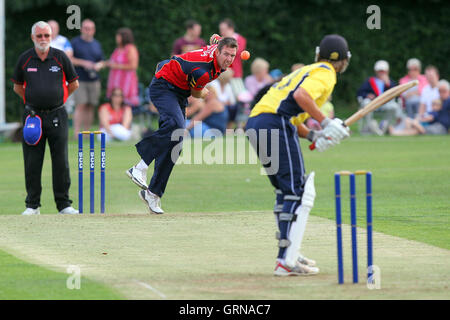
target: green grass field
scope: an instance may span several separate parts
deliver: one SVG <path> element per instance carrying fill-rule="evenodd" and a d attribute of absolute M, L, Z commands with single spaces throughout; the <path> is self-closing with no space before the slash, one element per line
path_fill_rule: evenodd
<path fill-rule="evenodd" d="M 107 191 L 106 215 L 59 216 L 54 205 L 51 183 L 51 166 L 48 147 L 44 166 L 41 216 L 23 217 L 25 193 L 22 150 L 19 144 L 0 143 L 2 180 L 0 192 L 0 286 L 0 299 L 329 299 L 449 299 L 450 229 L 450 201 L 448 194 L 450 183 L 450 137 L 365 137 L 355 136 L 326 153 L 310 152 L 302 141 L 307 170 L 316 172 L 316 201 L 306 230 L 303 253 L 318 261 L 321 272 L 318 276 L 281 279 L 272 276 L 276 253 L 275 226 L 271 211 L 274 200 L 273 191 L 266 177 L 260 174 L 260 164 L 190 164 L 180 164 L 175 167 L 162 202 L 166 214 L 161 216 L 149 215 L 144 204 L 137 196 L 138 188 L 125 177 L 124 171 L 139 160 L 133 143 L 112 143 L 107 146 Z M 381 290 L 370 290 L 364 285 L 365 241 L 365 210 L 364 183 L 362 177 L 357 181 L 358 205 L 360 285 L 350 285 L 350 250 L 349 229 L 344 229 L 346 285 L 337 286 L 333 172 L 337 171 L 367 169 L 373 172 L 374 244 L 374 262 L 381 270 Z M 78 208 L 77 146 L 74 140 L 70 142 L 70 152 L 72 184 L 71 192 L 74 207 Z M 80 290 L 66 290 L 67 265 L 76 265 L 80 267 L 82 277 Z M 342 179 L 344 222 L 349 224 L 348 180 Z M 85 173 L 85 211 L 88 207 L 88 177 Z M 188 141 L 184 149 L 192 147 Z"/>

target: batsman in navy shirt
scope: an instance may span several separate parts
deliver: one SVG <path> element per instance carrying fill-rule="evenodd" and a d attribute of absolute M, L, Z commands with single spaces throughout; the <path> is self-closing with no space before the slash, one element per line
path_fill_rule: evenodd
<path fill-rule="evenodd" d="M 181 152 L 181 148 L 175 149 L 175 145 L 181 146 L 185 125 L 185 111 L 188 97 L 204 98 L 208 93 L 207 84 L 216 78 L 231 65 L 235 58 L 238 45 L 234 38 L 221 38 L 217 35 L 213 35 L 210 40 L 210 45 L 197 50 L 174 56 L 157 64 L 155 75 L 149 87 L 151 101 L 159 111 L 159 129 L 150 135 L 143 138 L 136 146 L 138 152 L 142 160 L 126 172 L 133 182 L 143 189 L 139 193 L 140 198 L 148 205 L 151 213 L 163 213 L 160 203 L 160 199 L 164 193 L 171 171 Z M 155 166 L 153 175 L 149 185 L 147 187 L 147 167 L 155 160 Z"/>
<path fill-rule="evenodd" d="M 41 175 L 46 144 L 48 140 L 52 162 L 52 172 L 54 197 L 58 211 L 62 213 L 74 214 L 79 212 L 70 206 L 72 202 L 69 198 L 70 178 L 68 155 L 68 133 L 67 114 L 64 104 L 69 95 L 78 88 L 78 77 L 70 60 L 63 51 L 50 47 L 51 35 L 51 28 L 47 23 L 40 21 L 33 25 L 31 37 L 35 46 L 21 54 L 16 65 L 12 79 L 15 93 L 23 100 L 25 106 L 23 116 L 24 124 L 29 117 L 33 117 L 35 121 L 29 121 L 35 126 L 41 126 L 40 133 L 32 143 L 24 139 L 23 144 L 23 150 L 27 196 L 25 201 L 27 210 L 23 211 L 23 215 L 39 214 L 41 190 Z"/>

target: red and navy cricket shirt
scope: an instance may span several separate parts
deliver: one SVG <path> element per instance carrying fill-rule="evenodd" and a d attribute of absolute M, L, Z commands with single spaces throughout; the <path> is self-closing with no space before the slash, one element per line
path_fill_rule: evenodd
<path fill-rule="evenodd" d="M 155 75 L 159 80 L 161 77 L 173 85 L 183 90 L 188 90 L 192 89 L 200 91 L 210 82 L 218 77 L 223 70 L 218 65 L 216 57 L 217 53 L 216 49 L 218 45 L 214 44 L 206 47 L 179 55 L 171 56 L 173 57 L 161 66 L 161 63 L 159 64 Z"/>

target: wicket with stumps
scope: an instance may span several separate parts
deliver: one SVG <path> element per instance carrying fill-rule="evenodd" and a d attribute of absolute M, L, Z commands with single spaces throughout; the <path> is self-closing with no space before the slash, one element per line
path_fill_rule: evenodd
<path fill-rule="evenodd" d="M 341 201 L 341 176 L 349 176 L 350 194 L 350 205 L 351 227 L 352 259 L 353 283 L 358 283 L 358 269 L 357 246 L 357 227 L 356 204 L 356 182 L 355 176 L 360 175 L 366 175 L 366 212 L 367 234 L 367 249 L 368 279 L 371 279 L 372 273 L 373 258 L 372 235 L 372 173 L 364 170 L 354 171 L 356 172 L 345 171 L 335 172 L 335 193 L 336 215 L 337 239 L 338 274 L 338 281 L 340 285 L 344 283 L 343 257 L 342 238 L 342 224 Z"/>
<path fill-rule="evenodd" d="M 106 156 L 106 151 L 105 147 L 106 139 L 105 133 L 101 131 L 81 131 L 78 136 L 78 176 L 79 198 L 79 214 L 83 213 L 83 135 L 89 135 L 90 140 L 89 157 L 90 179 L 90 212 L 92 215 L 95 211 L 94 207 L 95 203 L 95 135 L 100 135 L 101 139 L 100 153 L 100 212 L 105 214 L 105 178 Z"/>

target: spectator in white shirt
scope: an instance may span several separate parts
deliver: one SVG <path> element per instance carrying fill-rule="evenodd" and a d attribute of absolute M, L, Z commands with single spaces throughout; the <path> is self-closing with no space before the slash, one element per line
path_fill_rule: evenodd
<path fill-rule="evenodd" d="M 428 83 L 423 89 L 421 94 L 420 101 L 420 105 L 418 114 L 418 118 L 422 118 L 426 113 L 432 112 L 432 101 L 438 99 L 439 99 L 439 92 L 438 88 L 439 78 L 439 72 L 437 68 L 433 66 L 428 66 L 425 70 L 425 75 L 427 79 Z"/>
<path fill-rule="evenodd" d="M 69 39 L 59 34 L 59 25 L 57 21 L 53 20 L 49 20 L 47 23 L 49 24 L 52 31 L 51 38 L 50 46 L 57 49 L 64 51 L 71 60 L 73 56 L 73 49 Z M 71 118 L 75 106 L 75 102 L 72 94 L 67 99 L 65 103 L 65 108 Z"/>
<path fill-rule="evenodd" d="M 72 58 L 73 54 L 73 50 L 70 41 L 65 37 L 59 34 L 59 25 L 57 21 L 53 20 L 50 20 L 47 22 L 50 26 L 52 31 L 51 40 L 50 46 L 60 50 L 64 51 L 69 58 Z"/>

